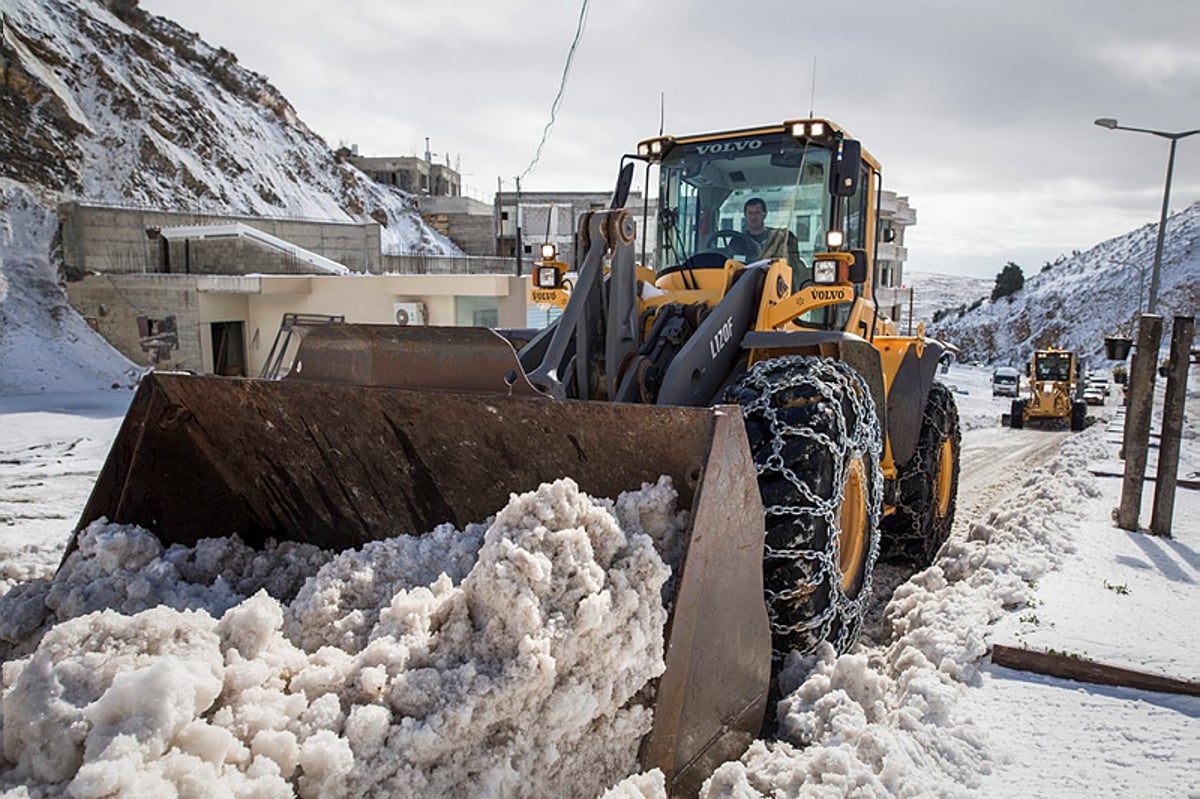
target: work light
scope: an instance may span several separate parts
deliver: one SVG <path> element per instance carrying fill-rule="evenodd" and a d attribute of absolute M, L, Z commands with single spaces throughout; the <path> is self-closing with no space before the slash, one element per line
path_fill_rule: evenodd
<path fill-rule="evenodd" d="M 834 260 L 815 260 L 813 268 L 814 277 L 813 275 L 814 282 L 822 284 L 831 284 L 837 282 L 838 261 Z"/>

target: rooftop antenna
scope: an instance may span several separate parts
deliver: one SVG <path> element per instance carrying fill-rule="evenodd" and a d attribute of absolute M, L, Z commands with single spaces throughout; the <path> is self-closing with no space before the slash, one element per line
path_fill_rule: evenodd
<path fill-rule="evenodd" d="M 817 63 L 817 59 L 814 55 L 813 62 L 811 80 L 810 107 L 809 119 L 814 118 L 815 98 L 816 70 Z"/>
<path fill-rule="evenodd" d="M 660 122 L 659 137 L 663 135 L 665 123 L 665 92 L 660 92 Z"/>

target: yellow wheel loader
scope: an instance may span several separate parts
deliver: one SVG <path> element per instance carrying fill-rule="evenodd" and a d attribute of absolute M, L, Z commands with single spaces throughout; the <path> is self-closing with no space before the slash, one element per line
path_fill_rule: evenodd
<path fill-rule="evenodd" d="M 1034 351 L 1029 367 L 1029 396 L 1013 399 L 1009 418 L 1011 428 L 1021 428 L 1030 423 L 1068 425 L 1072 431 L 1084 430 L 1088 406 L 1082 397 L 1082 368 L 1073 352 L 1054 348 Z"/>
<path fill-rule="evenodd" d="M 235 533 L 251 543 L 275 537 L 344 550 L 399 531 L 419 535 L 441 523 L 482 521 L 516 493 L 567 475 L 593 496 L 609 497 L 669 474 L 691 519 L 669 606 L 664 673 L 653 688 L 654 725 L 640 753 L 644 768 L 662 768 L 672 795 L 692 795 L 716 765 L 739 756 L 760 731 L 775 658 L 829 641 L 841 651 L 853 644 L 868 604 L 881 535 L 886 550 L 927 563 L 948 533 L 955 509 L 960 439 L 954 399 L 934 378 L 943 346 L 923 334 L 902 337 L 874 301 L 874 253 L 878 234 L 880 166 L 852 137 L 828 120 L 806 119 L 736 131 L 647 140 L 623 160 L 612 208 L 582 215 L 573 285 L 564 284 L 565 266 L 547 258 L 534 273 L 538 301 L 563 305 L 562 316 L 540 332 L 341 324 L 309 328 L 289 374 L 275 381 L 158 373 L 143 380 L 82 518 L 142 524 L 170 544 Z M 623 207 L 636 160 L 658 171 L 657 242 L 642 265 L 636 258 L 636 213 Z M 773 232 L 742 228 L 747 207 Z"/>

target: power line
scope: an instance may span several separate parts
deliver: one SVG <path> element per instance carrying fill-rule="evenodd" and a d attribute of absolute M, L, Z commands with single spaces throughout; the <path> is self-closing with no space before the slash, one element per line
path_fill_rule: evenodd
<path fill-rule="evenodd" d="M 536 150 L 535 155 L 528 167 L 519 175 L 518 180 L 528 175 L 538 162 L 544 145 L 555 122 L 557 111 L 565 92 L 566 83 L 574 56 L 585 26 L 589 0 L 582 0 L 582 3 L 574 39 L 570 47 L 560 81 L 558 92 L 552 104 L 549 120 L 544 128 L 541 140 Z"/>

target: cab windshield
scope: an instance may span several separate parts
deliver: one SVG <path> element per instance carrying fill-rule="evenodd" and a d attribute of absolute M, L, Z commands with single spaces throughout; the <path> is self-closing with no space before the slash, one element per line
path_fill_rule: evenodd
<path fill-rule="evenodd" d="M 1070 379 L 1071 356 L 1067 354 L 1046 354 L 1038 357 L 1035 367 L 1035 379 L 1039 381 L 1065 381 Z"/>
<path fill-rule="evenodd" d="M 660 169 L 658 230 L 654 264 L 658 274 L 683 266 L 703 266 L 695 256 L 711 253 L 749 263 L 765 258 L 787 258 L 794 268 L 799 286 L 807 278 L 814 253 L 823 250 L 831 205 L 828 190 L 829 148 L 779 133 L 677 145 L 665 156 Z M 865 219 L 861 181 L 858 195 L 844 204 L 847 213 L 842 225 L 849 247 L 863 246 Z"/>

